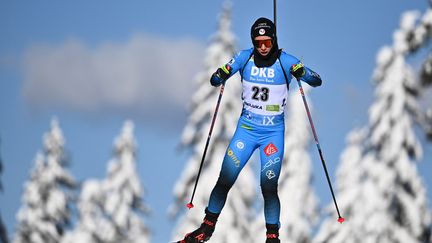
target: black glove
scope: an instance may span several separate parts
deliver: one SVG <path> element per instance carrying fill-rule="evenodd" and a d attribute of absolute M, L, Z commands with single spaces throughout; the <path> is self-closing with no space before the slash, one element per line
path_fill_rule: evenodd
<path fill-rule="evenodd" d="M 303 63 L 299 62 L 301 63 L 293 64 L 290 71 L 293 76 L 297 79 L 298 79 L 304 76 L 305 74 L 305 69 Z"/>
<path fill-rule="evenodd" d="M 225 82 L 230 76 L 231 74 L 231 67 L 228 65 L 223 65 L 222 67 L 217 69 L 215 73 L 214 72 L 210 80 L 212 86 L 218 86 Z"/>

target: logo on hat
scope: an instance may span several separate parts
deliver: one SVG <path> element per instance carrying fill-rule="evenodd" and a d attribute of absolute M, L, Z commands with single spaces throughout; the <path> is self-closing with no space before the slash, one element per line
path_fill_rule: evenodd
<path fill-rule="evenodd" d="M 260 36 L 261 35 L 264 35 L 265 33 L 265 29 L 261 28 L 259 31 Z"/>

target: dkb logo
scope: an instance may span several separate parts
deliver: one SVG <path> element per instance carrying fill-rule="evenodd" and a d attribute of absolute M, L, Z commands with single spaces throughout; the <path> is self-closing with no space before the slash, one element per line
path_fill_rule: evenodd
<path fill-rule="evenodd" d="M 274 78 L 275 74 L 274 73 L 274 69 L 270 68 L 260 68 L 253 66 L 251 70 L 251 75 L 253 76 L 257 76 L 265 78 Z"/>

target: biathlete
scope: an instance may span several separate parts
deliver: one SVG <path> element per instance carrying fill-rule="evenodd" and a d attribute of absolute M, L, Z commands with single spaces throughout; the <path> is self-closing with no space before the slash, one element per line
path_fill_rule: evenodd
<path fill-rule="evenodd" d="M 260 183 L 264 201 L 264 209 L 266 228 L 266 243 L 279 243 L 280 213 L 280 203 L 278 195 L 278 180 L 281 169 L 284 151 L 284 111 L 286 104 L 289 85 L 293 76 L 305 82 L 314 87 L 321 85 L 322 81 L 318 74 L 302 64 L 299 59 L 279 49 L 277 41 L 275 25 L 272 21 L 266 18 L 258 18 L 251 27 L 251 36 L 253 48 L 242 50 L 212 75 L 210 81 L 211 85 L 216 86 L 220 85 L 237 72 L 241 74 L 243 93 L 242 91 L 243 109 L 236 130 L 226 151 L 219 177 L 216 184 L 211 193 L 208 206 L 205 210 L 205 217 L 200 227 L 186 236 L 180 243 L 194 243 L 208 241 L 213 234 L 218 217 L 224 206 L 228 192 L 233 185 L 240 172 L 256 149 L 260 151 L 261 168 Z"/>

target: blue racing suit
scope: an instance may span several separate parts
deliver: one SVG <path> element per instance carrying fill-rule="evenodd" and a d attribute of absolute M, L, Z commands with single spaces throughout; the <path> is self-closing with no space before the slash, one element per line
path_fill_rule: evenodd
<path fill-rule="evenodd" d="M 226 65 L 230 71 L 230 77 L 239 71 L 242 78 L 242 84 L 243 90 L 242 94 L 243 106 L 242 112 L 235 132 L 226 151 L 218 180 L 211 193 L 208 208 L 210 212 L 217 213 L 221 212 L 226 200 L 228 192 L 234 183 L 242 169 L 250 158 L 253 152 L 258 148 L 260 152 L 261 168 L 260 184 L 264 200 L 264 208 L 265 220 L 267 224 L 279 224 L 280 210 L 280 203 L 277 191 L 278 179 L 280 174 L 284 150 L 284 109 L 286 105 L 288 90 L 292 77 L 290 71 L 293 65 L 300 63 L 299 59 L 282 51 L 274 64 L 268 67 L 257 67 L 254 62 L 253 48 L 241 51 L 230 60 Z M 305 66 L 305 74 L 301 79 L 313 87 L 321 85 L 321 76 Z M 224 81 L 213 75 L 210 81 L 214 86 Z"/>

